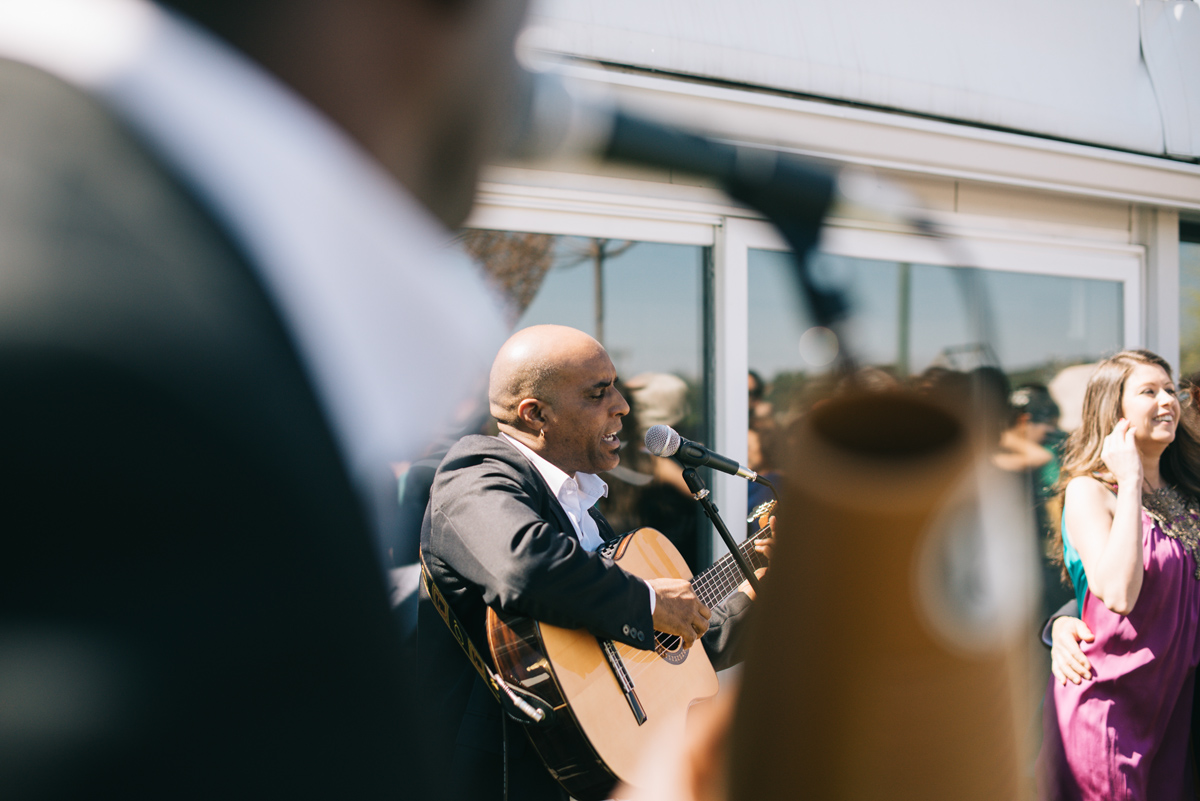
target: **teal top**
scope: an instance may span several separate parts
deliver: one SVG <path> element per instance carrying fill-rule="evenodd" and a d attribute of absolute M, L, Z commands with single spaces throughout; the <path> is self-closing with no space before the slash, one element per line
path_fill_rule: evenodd
<path fill-rule="evenodd" d="M 1078 606 L 1078 615 L 1082 615 L 1084 600 L 1087 590 L 1087 577 L 1078 552 L 1071 544 L 1067 534 L 1065 515 L 1062 524 L 1063 556 L 1066 569 L 1074 587 Z"/>

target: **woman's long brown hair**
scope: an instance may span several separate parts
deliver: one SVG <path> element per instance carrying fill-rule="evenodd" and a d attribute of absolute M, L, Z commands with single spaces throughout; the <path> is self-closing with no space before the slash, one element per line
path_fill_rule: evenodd
<path fill-rule="evenodd" d="M 1047 504 L 1050 520 L 1059 521 L 1053 528 L 1051 554 L 1061 567 L 1064 582 L 1068 581 L 1063 554 L 1061 518 L 1066 486 L 1074 477 L 1108 472 L 1100 456 L 1104 441 L 1122 416 L 1122 399 L 1126 381 L 1136 367 L 1143 364 L 1158 366 L 1171 376 L 1171 366 L 1161 357 L 1147 350 L 1133 349 L 1120 352 L 1099 363 L 1087 386 L 1082 409 L 1082 424 L 1066 441 L 1054 495 Z M 1195 411 L 1188 398 L 1181 396 L 1180 401 L 1183 413 L 1177 427 L 1175 439 L 1166 449 L 1161 457 L 1160 468 L 1164 480 L 1178 490 L 1200 497 L 1200 440 L 1197 436 L 1197 423 Z"/>

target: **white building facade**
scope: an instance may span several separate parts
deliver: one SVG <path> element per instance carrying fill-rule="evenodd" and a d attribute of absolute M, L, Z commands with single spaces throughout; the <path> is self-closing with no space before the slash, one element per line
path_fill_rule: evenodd
<path fill-rule="evenodd" d="M 536 8 L 524 47 L 583 82 L 601 87 L 628 108 L 733 141 L 860 166 L 903 188 L 956 238 L 951 248 L 868 213 L 849 212 L 828 220 L 814 264 L 820 274 L 846 288 L 854 305 L 847 344 L 866 362 L 914 375 L 933 363 L 969 362 L 972 314 L 954 292 L 954 272 L 965 262 L 983 269 L 996 325 L 991 346 L 1010 375 L 1032 377 L 1124 347 L 1146 347 L 1180 363 L 1180 233 L 1200 218 L 1200 6 L 1192 0 L 1015 0 L 983 6 L 934 0 L 842 4 L 795 0 L 545 0 Z M 734 458 L 746 459 L 748 408 L 744 377 L 751 368 L 770 380 L 813 370 L 797 342 L 808 326 L 777 235 L 762 219 L 689 176 L 592 164 L 550 170 L 498 165 L 490 169 L 469 227 L 555 235 L 555 264 L 523 322 L 558 322 L 601 332 L 623 378 L 650 372 L 673 372 L 691 383 L 693 434 Z M 746 485 L 718 475 L 715 491 L 726 510 L 746 508 Z M 586 265 L 598 242 L 612 257 Z"/>

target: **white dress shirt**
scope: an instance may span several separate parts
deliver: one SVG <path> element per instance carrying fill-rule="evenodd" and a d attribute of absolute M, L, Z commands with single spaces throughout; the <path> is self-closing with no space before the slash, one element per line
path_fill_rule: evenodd
<path fill-rule="evenodd" d="M 500 436 L 519 450 L 537 470 L 554 496 L 559 501 L 573 525 L 577 538 L 584 549 L 593 552 L 603 544 L 597 524 L 588 511 L 602 497 L 607 497 L 608 485 L 596 475 L 580 472 L 573 478 L 556 466 L 519 441 L 502 431 Z M 648 585 L 652 614 L 656 605 L 656 593 Z"/>
<path fill-rule="evenodd" d="M 530 462 L 542 477 L 550 490 L 564 508 L 573 525 L 580 544 L 589 552 L 594 551 L 603 544 L 597 524 L 587 511 L 609 492 L 607 484 L 596 475 L 579 472 L 573 478 L 556 466 L 513 437 L 501 432 L 500 436 L 519 450 Z"/>
<path fill-rule="evenodd" d="M 0 0 L 0 56 L 31 64 L 76 85 L 100 99 L 186 184 L 245 252 L 295 340 L 365 508 L 380 535 L 395 505 L 394 489 L 380 493 L 380 482 L 390 475 L 388 463 L 409 459 L 435 430 L 448 423 L 459 402 L 477 391 L 506 332 L 502 317 L 476 266 L 449 245 L 453 235 L 336 125 L 277 79 L 202 29 L 145 0 Z"/>

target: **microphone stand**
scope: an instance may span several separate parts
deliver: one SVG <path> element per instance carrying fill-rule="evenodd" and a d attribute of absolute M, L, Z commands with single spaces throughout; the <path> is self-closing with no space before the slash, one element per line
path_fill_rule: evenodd
<path fill-rule="evenodd" d="M 683 477 L 695 500 L 700 503 L 705 513 L 721 536 L 742 573 L 757 595 L 761 596 L 762 589 L 758 578 L 746 559 L 741 552 L 719 514 L 719 509 L 709 500 L 710 494 L 694 467 L 685 467 Z"/>

